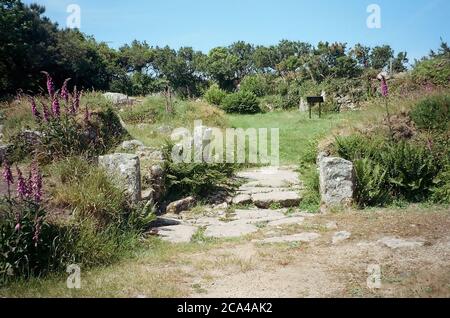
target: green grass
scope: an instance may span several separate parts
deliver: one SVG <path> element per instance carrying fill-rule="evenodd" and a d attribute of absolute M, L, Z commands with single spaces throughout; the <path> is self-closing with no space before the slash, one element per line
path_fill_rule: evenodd
<path fill-rule="evenodd" d="M 348 120 L 352 120 L 356 117 L 361 116 L 360 112 L 335 114 L 326 114 L 320 119 L 315 116 L 313 119 L 309 119 L 308 114 L 294 111 L 288 112 L 276 112 L 252 115 L 228 115 L 229 122 L 233 128 L 280 128 L 280 159 L 282 164 L 298 164 L 303 156 L 307 155 L 310 147 L 310 142 L 321 138 L 331 133 L 332 129 L 336 128 L 344 123 Z"/>

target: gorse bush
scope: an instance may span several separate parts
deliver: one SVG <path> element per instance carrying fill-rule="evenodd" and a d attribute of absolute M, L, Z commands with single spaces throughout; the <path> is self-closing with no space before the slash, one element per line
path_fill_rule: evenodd
<path fill-rule="evenodd" d="M 220 106 L 222 103 L 227 94 L 225 91 L 220 88 L 218 84 L 212 84 L 209 89 L 205 92 L 204 97 L 207 102 L 213 105 Z"/>
<path fill-rule="evenodd" d="M 429 83 L 434 85 L 448 87 L 450 80 L 450 60 L 449 56 L 443 56 L 441 57 L 437 57 L 422 61 L 416 64 L 412 72 L 412 76 L 415 82 L 422 84 L 426 84 Z"/>
<path fill-rule="evenodd" d="M 385 168 L 369 159 L 368 158 L 356 160 L 354 163 L 356 178 L 356 184 L 355 199 L 359 206 L 363 208 L 369 206 L 382 206 L 389 201 L 389 187 L 387 183 L 387 173 Z"/>
<path fill-rule="evenodd" d="M 238 91 L 240 92 L 230 94 L 225 97 L 222 103 L 223 109 L 228 113 L 253 114 L 261 112 L 261 109 L 258 101 L 256 95 L 250 92 L 242 91 Z"/>
<path fill-rule="evenodd" d="M 422 129 L 439 130 L 447 130 L 450 126 L 450 95 L 436 95 L 434 96 L 428 97 L 422 100 L 416 104 L 411 112 L 411 117 L 416 124 L 418 128 Z"/>

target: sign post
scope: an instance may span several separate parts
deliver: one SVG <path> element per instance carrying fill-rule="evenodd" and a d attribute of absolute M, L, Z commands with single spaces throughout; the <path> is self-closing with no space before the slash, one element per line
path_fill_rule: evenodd
<path fill-rule="evenodd" d="M 321 118 L 322 109 L 322 104 L 324 101 L 324 100 L 323 96 L 314 96 L 310 97 L 307 97 L 307 101 L 309 108 L 309 118 L 312 119 L 312 108 L 315 104 L 319 104 L 319 118 Z"/>

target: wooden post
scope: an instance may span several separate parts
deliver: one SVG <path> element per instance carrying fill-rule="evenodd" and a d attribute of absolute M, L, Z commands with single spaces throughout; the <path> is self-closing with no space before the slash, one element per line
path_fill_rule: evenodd
<path fill-rule="evenodd" d="M 310 103 L 308 103 L 309 113 L 309 119 L 312 119 L 312 104 Z"/>
<path fill-rule="evenodd" d="M 323 103 L 319 102 L 319 118 L 321 118 L 322 104 Z"/>

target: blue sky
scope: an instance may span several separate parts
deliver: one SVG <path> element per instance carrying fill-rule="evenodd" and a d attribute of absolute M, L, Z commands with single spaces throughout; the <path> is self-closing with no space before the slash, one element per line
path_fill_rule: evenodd
<path fill-rule="evenodd" d="M 450 1 L 446 0 L 222 0 L 95 0 L 25 0 L 26 3 L 38 3 L 44 5 L 47 9 L 46 15 L 65 27 L 67 15 L 66 9 L 69 4 L 76 3 L 81 7 L 81 31 L 116 48 L 135 39 L 145 40 L 151 45 L 178 47 L 183 46 L 190 46 L 205 52 L 216 46 L 228 45 L 237 40 L 242 40 L 256 44 L 272 45 L 283 39 L 306 41 L 315 44 L 320 40 L 346 42 L 350 45 L 360 42 L 367 45 L 389 44 L 397 51 L 406 50 L 412 60 L 427 54 L 431 48 L 437 48 L 441 37 L 450 43 Z M 365 23 L 369 15 L 366 11 L 369 4 L 377 4 L 381 7 L 382 29 L 368 29 Z"/>

